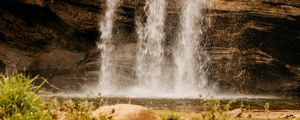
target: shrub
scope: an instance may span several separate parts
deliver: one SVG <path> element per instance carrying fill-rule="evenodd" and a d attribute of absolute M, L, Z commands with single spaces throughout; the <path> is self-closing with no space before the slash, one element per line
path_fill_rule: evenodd
<path fill-rule="evenodd" d="M 94 120 L 94 118 L 92 116 L 92 111 L 96 109 L 95 108 L 93 104 L 93 102 L 90 102 L 86 101 L 88 100 L 75 102 L 71 100 L 67 100 L 59 101 L 56 99 L 52 99 L 52 100 L 47 102 L 47 109 L 49 109 L 49 112 L 52 117 L 52 119 L 56 119 L 73 120 Z M 102 120 L 101 118 L 100 120 Z"/>
<path fill-rule="evenodd" d="M 172 114 L 168 116 L 167 120 L 179 120 L 179 117 L 176 115 Z"/>
<path fill-rule="evenodd" d="M 14 73 L 11 75 L 0 75 L 0 119 L 22 120 L 43 119 L 43 120 L 48 119 L 49 119 L 47 113 L 48 112 L 45 112 L 42 100 L 35 94 L 40 88 L 40 86 L 34 86 L 33 83 L 39 77 L 30 78 L 32 77 L 21 74 Z"/>

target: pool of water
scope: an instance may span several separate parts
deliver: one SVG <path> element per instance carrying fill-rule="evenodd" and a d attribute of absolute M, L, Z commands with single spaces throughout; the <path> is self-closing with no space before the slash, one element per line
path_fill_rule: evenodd
<path fill-rule="evenodd" d="M 126 104 L 132 104 L 141 105 L 152 109 L 159 110 L 171 110 L 176 111 L 195 112 L 200 111 L 204 109 L 203 102 L 209 99 L 204 98 L 147 98 L 125 97 L 88 97 L 90 96 L 83 97 L 78 95 L 72 94 L 67 95 L 57 94 L 53 94 L 51 95 L 41 95 L 42 97 L 51 98 L 56 98 L 60 100 L 71 99 L 75 101 L 79 101 L 86 100 L 93 102 L 97 105 L 103 105 Z M 274 97 L 268 96 L 270 97 L 256 96 L 238 96 L 232 97 L 228 96 L 226 97 L 220 97 L 216 100 L 220 101 L 220 105 L 223 106 L 231 102 L 231 109 L 240 108 L 243 106 L 249 109 L 265 109 L 264 106 L 268 102 L 270 105 L 269 110 L 281 110 L 285 109 L 290 110 L 300 110 L 300 98 L 284 98 Z"/>

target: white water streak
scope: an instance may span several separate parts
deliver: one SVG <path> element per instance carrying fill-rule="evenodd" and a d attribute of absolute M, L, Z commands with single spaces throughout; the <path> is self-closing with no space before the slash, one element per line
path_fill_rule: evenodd
<path fill-rule="evenodd" d="M 115 12 L 115 10 L 117 6 L 118 0 L 107 0 L 106 3 L 107 6 L 106 11 L 104 18 L 99 24 L 101 33 L 101 38 L 102 42 L 100 43 L 98 43 L 98 47 L 101 51 L 101 69 L 100 78 L 99 89 L 102 94 L 105 94 L 105 91 L 110 89 L 114 89 L 113 78 L 115 71 L 111 61 L 112 51 L 114 49 L 113 40 L 112 42 L 113 32 L 113 24 Z"/>
<path fill-rule="evenodd" d="M 189 93 L 195 96 L 201 92 L 199 88 L 201 88 L 205 86 L 207 82 L 207 78 L 204 73 L 203 67 L 203 63 L 199 63 L 199 59 L 206 56 L 201 56 L 203 49 L 199 48 L 200 47 L 200 43 L 203 39 L 202 34 L 203 36 L 203 28 L 201 23 L 205 20 L 201 10 L 207 5 L 207 0 L 183 0 L 183 6 L 181 16 L 181 26 L 178 39 L 177 44 L 174 51 L 174 58 L 176 66 L 175 83 L 175 89 L 176 93 L 181 94 Z"/>
<path fill-rule="evenodd" d="M 164 49 L 162 44 L 165 39 L 164 25 L 165 21 L 166 13 L 166 0 L 147 0 L 145 9 L 148 11 L 146 11 L 147 17 L 147 22 L 144 28 L 141 24 L 137 24 L 138 28 L 137 31 L 139 36 L 138 45 L 139 49 L 137 57 L 137 74 L 138 80 L 140 85 L 147 88 L 154 89 L 158 88 L 160 83 L 162 71 L 162 66 L 164 59 Z"/>

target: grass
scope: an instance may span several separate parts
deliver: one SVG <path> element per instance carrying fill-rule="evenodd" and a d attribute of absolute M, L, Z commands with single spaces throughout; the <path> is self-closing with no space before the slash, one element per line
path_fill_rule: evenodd
<path fill-rule="evenodd" d="M 36 93 L 40 90 L 41 86 L 33 86 L 34 81 L 38 79 L 38 77 L 34 77 L 28 76 L 21 74 L 14 73 L 11 75 L 0 75 L 0 119 L 3 120 L 69 120 L 109 120 L 114 118 L 107 116 L 100 116 L 100 118 L 94 118 L 92 114 L 94 110 L 98 107 L 95 103 L 84 100 L 80 101 L 66 100 L 48 99 L 37 96 Z M 270 119 L 270 109 L 270 103 L 265 103 L 264 108 L 265 118 L 259 119 L 254 119 L 250 113 L 249 115 L 249 109 L 243 105 L 243 103 L 240 104 L 240 111 L 234 115 L 230 115 L 231 109 L 231 101 L 224 105 L 220 104 L 220 101 L 212 99 L 201 102 L 204 108 L 204 110 L 198 113 L 192 112 L 178 112 L 167 110 L 154 110 L 155 113 L 160 116 L 161 120 L 300 120 L 291 116 L 287 118 L 277 119 Z M 245 117 L 247 111 L 248 113 L 247 117 Z"/>
<path fill-rule="evenodd" d="M 204 110 L 200 112 L 176 112 L 168 110 L 155 110 L 155 113 L 159 115 L 162 119 L 163 120 L 300 120 L 300 118 L 296 118 L 293 116 L 290 117 L 288 116 L 284 118 L 270 118 L 269 113 L 270 115 L 270 105 L 269 103 L 265 103 L 264 108 L 264 110 L 260 110 L 260 114 L 263 114 L 260 116 L 255 116 L 260 118 L 252 118 L 252 114 L 254 113 L 250 108 L 249 106 L 245 107 L 244 103 L 240 103 L 240 107 L 237 112 L 233 114 L 231 106 L 232 102 L 229 101 L 227 104 L 223 105 L 220 104 L 220 101 L 213 99 L 208 99 L 210 100 L 203 101 L 202 104 L 204 106 Z"/>
<path fill-rule="evenodd" d="M 13 73 L 12 75 L 0 75 L 0 119 L 17 120 L 22 120 L 43 119 L 48 119 L 49 115 L 44 111 L 44 106 L 42 101 L 39 96 L 36 95 L 36 92 L 39 90 L 40 86 L 34 86 L 33 83 L 37 78 L 38 77 L 31 78 L 30 76 L 26 76 L 22 74 Z"/>
<path fill-rule="evenodd" d="M 95 109 L 95 107 L 92 102 L 85 101 L 75 102 L 71 100 L 59 101 L 56 99 L 52 99 L 47 101 L 47 108 L 53 120 L 58 119 L 64 118 L 62 119 L 67 120 L 91 120 L 96 119 L 92 117 L 92 113 Z"/>
<path fill-rule="evenodd" d="M 213 118 L 209 118 L 205 112 L 196 113 L 194 112 L 188 112 L 190 113 L 184 112 L 177 112 L 165 110 L 155 110 L 154 112 L 159 115 L 162 119 L 162 120 L 300 120 L 299 118 L 276 118 L 268 119 L 266 115 L 265 118 L 250 118 L 244 117 L 244 118 L 228 116 L 224 118 L 217 117 Z M 175 119 L 174 118 L 174 116 L 176 116 Z M 211 116 L 213 115 L 208 115 Z"/>

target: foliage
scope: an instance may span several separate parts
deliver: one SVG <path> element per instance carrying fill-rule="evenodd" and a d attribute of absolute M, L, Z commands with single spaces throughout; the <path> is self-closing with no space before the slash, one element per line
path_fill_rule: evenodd
<path fill-rule="evenodd" d="M 166 120 L 179 120 L 179 117 L 177 115 L 171 114 L 171 116 L 170 114 Z"/>
<path fill-rule="evenodd" d="M 34 86 L 33 83 L 38 77 L 30 78 L 32 77 L 21 74 L 14 73 L 11 75 L 0 75 L 0 119 L 7 120 L 56 120 L 60 119 L 65 120 L 109 120 L 112 118 L 101 114 L 99 118 L 93 118 L 93 112 L 97 106 L 92 102 L 88 102 L 87 100 L 81 101 L 66 100 L 48 99 L 42 99 L 35 94 L 40 90 L 41 86 Z M 183 112 L 183 113 L 165 110 L 158 113 L 163 120 L 183 120 L 185 119 L 198 120 L 253 120 L 250 113 L 247 118 L 244 118 L 248 109 L 242 102 L 239 107 L 240 111 L 237 115 L 233 116 L 227 115 L 230 111 L 232 102 L 231 101 L 224 105 L 223 106 L 219 100 L 209 99 L 202 102 L 203 110 L 199 113 L 191 113 Z M 266 103 L 264 107 L 267 114 L 266 119 L 269 119 L 270 108 L 270 104 Z M 286 117 L 286 119 L 295 120 L 300 120 L 292 115 L 290 115 Z"/>
<path fill-rule="evenodd" d="M 52 117 L 52 119 L 55 119 L 64 118 L 64 120 L 93 120 L 92 116 L 92 112 L 94 109 L 95 108 L 92 102 L 84 101 L 79 102 L 75 102 L 71 100 L 65 100 L 61 102 L 60 102 L 56 99 L 51 99 L 53 100 L 49 101 L 47 105 L 50 113 Z"/>
<path fill-rule="evenodd" d="M 265 109 L 265 113 L 267 113 L 267 120 L 269 119 L 269 112 L 270 104 L 269 103 L 265 103 L 264 107 Z"/>
<path fill-rule="evenodd" d="M 223 108 L 222 110 L 221 104 L 219 100 L 211 99 L 209 99 L 207 100 L 202 103 L 204 107 L 205 112 L 202 115 L 201 119 L 204 120 L 225 120 L 229 119 L 228 115 L 224 112 L 227 112 L 230 108 L 230 106 L 231 102 L 230 102 L 224 106 L 225 110 Z"/>
<path fill-rule="evenodd" d="M 43 103 L 39 96 L 36 95 L 41 86 L 34 86 L 33 83 L 39 77 L 30 78 L 32 77 L 21 74 L 14 73 L 11 75 L 0 75 L 0 119 L 24 120 L 41 119 L 49 119 L 48 113 L 44 111 L 44 108 Z"/>

